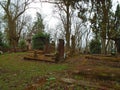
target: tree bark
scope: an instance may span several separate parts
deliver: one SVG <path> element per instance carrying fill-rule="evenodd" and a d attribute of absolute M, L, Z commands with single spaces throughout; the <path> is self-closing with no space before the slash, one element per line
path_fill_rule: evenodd
<path fill-rule="evenodd" d="M 68 0 L 66 4 L 67 12 L 67 20 L 66 33 L 66 40 L 67 44 L 66 42 L 67 50 L 71 49 L 70 48 L 70 22 L 69 17 L 70 19 L 69 8 L 70 5 Z"/>
<path fill-rule="evenodd" d="M 106 47 L 105 42 L 106 44 L 106 39 L 102 38 L 101 39 L 101 45 L 102 43 L 101 52 L 102 54 L 106 54 L 106 50 L 105 45 Z"/>
<path fill-rule="evenodd" d="M 19 38 L 16 31 L 16 22 L 13 20 L 9 20 L 8 25 L 9 30 L 8 31 L 8 36 L 9 42 L 11 46 L 14 50 L 15 53 L 16 51 L 16 47 L 17 49 L 18 45 Z"/>

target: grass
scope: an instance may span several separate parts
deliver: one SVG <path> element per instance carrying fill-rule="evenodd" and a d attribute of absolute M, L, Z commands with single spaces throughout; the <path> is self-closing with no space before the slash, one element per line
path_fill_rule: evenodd
<path fill-rule="evenodd" d="M 95 57 L 94 55 L 88 56 L 84 55 L 76 56 L 65 61 L 67 62 L 58 64 L 52 63 L 48 63 L 37 61 L 33 61 L 25 60 L 22 58 L 28 54 L 26 53 L 12 53 L 10 54 L 6 54 L 0 55 L 0 90 L 119 90 L 120 86 L 120 58 L 112 57 L 105 57 L 99 56 Z M 63 81 L 61 81 L 61 78 L 73 79 L 77 81 L 77 83 L 69 84 Z M 35 85 L 34 87 L 31 85 Z M 117 61 L 115 60 L 116 58 L 117 60 Z"/>
<path fill-rule="evenodd" d="M 13 54 L 8 54 L 0 55 L 0 90 L 22 90 L 27 86 L 25 85 L 33 83 L 33 78 L 43 76 L 47 74 L 52 72 L 61 71 L 66 69 L 69 67 L 65 64 L 60 64 L 48 63 L 33 61 L 27 61 L 23 60 L 23 57 L 28 53 L 11 53 Z"/>

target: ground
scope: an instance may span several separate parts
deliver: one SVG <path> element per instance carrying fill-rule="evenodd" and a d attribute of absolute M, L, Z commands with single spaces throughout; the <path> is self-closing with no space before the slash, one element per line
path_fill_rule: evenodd
<path fill-rule="evenodd" d="M 68 59 L 64 62 L 60 63 L 54 63 L 39 61 L 24 60 L 23 57 L 27 55 L 29 53 L 12 53 L 10 54 L 6 54 L 0 55 L 0 90 L 119 90 L 120 88 L 120 58 L 115 56 L 111 57 L 110 56 L 92 55 L 78 55 Z"/>

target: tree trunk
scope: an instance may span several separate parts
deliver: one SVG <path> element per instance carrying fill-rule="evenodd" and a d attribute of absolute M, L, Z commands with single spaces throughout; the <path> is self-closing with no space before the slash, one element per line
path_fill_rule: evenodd
<path fill-rule="evenodd" d="M 106 49 L 105 46 L 106 48 L 105 42 L 106 44 L 106 39 L 102 38 L 101 39 L 101 45 L 102 43 L 101 52 L 102 54 L 106 54 Z"/>
<path fill-rule="evenodd" d="M 11 46 L 14 50 L 15 53 L 16 51 L 17 46 L 18 48 L 18 44 L 19 38 L 16 31 L 16 22 L 11 20 L 11 22 L 10 20 L 8 24 L 9 28 L 8 32 L 9 42 Z"/>
<path fill-rule="evenodd" d="M 108 47 L 110 42 L 110 38 L 109 40 L 108 38 L 107 43 L 105 47 L 105 54 L 108 54 L 109 52 Z"/>
<path fill-rule="evenodd" d="M 114 41 L 110 40 L 107 48 L 107 53 L 110 54 L 112 53 L 110 52 L 114 49 L 113 42 Z"/>
<path fill-rule="evenodd" d="M 69 18 L 70 18 L 69 10 L 69 6 L 70 6 L 68 1 L 66 6 L 67 10 L 67 20 L 66 33 L 66 40 L 67 44 L 66 42 L 67 50 L 71 49 L 70 48 L 70 22 Z"/>
<path fill-rule="evenodd" d="M 71 55 L 74 55 L 75 53 L 75 36 L 73 34 L 71 38 L 72 45 L 70 46 L 72 46 L 71 49 Z"/>

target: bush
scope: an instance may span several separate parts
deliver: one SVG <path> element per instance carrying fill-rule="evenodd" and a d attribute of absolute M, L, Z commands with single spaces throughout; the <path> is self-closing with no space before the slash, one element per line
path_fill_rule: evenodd
<path fill-rule="evenodd" d="M 90 46 L 90 52 L 93 54 L 100 54 L 101 52 L 101 44 L 99 40 L 95 39 L 93 39 L 92 41 L 91 39 Z"/>
<path fill-rule="evenodd" d="M 46 33 L 39 33 L 35 35 L 34 35 L 32 39 L 33 49 L 38 49 L 43 50 L 44 49 L 44 45 L 48 42 L 49 42 L 50 35 Z"/>
<path fill-rule="evenodd" d="M 5 43 L 2 43 L 2 46 L 0 46 L 0 50 L 4 52 L 6 52 L 10 50 L 10 48 L 9 44 Z"/>
<path fill-rule="evenodd" d="M 1 48 L 3 45 L 3 41 L 2 38 L 3 40 L 3 35 L 1 31 L 0 32 L 0 44 Z"/>
<path fill-rule="evenodd" d="M 2 32 L 0 30 L 0 51 L 7 52 L 10 48 L 9 44 L 5 42 L 2 41 L 4 41 L 3 38 L 4 37 Z"/>
<path fill-rule="evenodd" d="M 26 49 L 26 44 L 25 40 L 20 40 L 19 44 L 19 48 L 24 49 Z"/>

